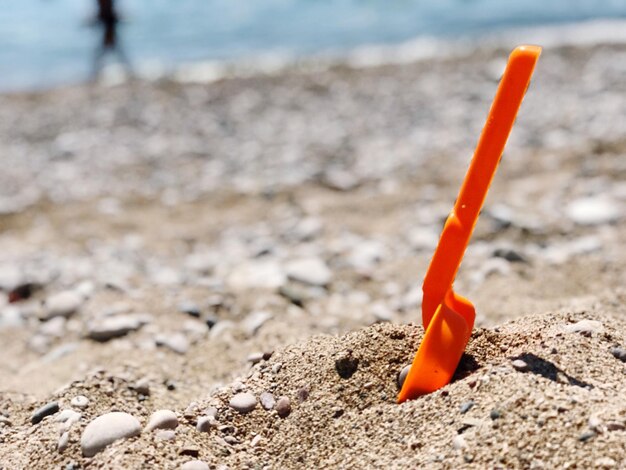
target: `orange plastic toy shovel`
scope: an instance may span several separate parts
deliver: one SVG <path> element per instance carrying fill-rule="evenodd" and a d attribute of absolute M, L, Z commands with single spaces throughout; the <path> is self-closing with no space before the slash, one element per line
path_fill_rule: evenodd
<path fill-rule="evenodd" d="M 453 209 L 446 222 L 423 283 L 422 317 L 425 334 L 398 397 L 398 403 L 435 391 L 449 383 L 456 369 L 470 337 L 475 317 L 474 307 L 470 301 L 456 294 L 451 288 L 511 130 L 542 48 L 535 46 L 519 46 L 512 52 L 495 97 L 472 160 Z"/>

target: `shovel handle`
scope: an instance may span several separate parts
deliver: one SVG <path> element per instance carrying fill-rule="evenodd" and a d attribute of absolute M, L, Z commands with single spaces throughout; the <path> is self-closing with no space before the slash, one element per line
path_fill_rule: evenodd
<path fill-rule="evenodd" d="M 498 164 L 541 51 L 540 46 L 518 46 L 510 55 L 505 71 L 498 88 L 473 157 L 453 209 L 446 222 L 423 283 L 423 292 L 422 317 L 424 328 L 427 328 L 433 315 L 452 286 Z"/>

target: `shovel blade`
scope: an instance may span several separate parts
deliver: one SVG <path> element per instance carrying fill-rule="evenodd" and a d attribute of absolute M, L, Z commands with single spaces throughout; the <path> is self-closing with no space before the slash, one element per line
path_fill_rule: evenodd
<path fill-rule="evenodd" d="M 406 401 L 437 390 L 449 383 L 459 363 L 471 335 L 473 324 L 473 306 L 464 300 L 463 313 L 453 310 L 446 301 L 438 307 L 427 329 L 398 397 L 398 404 Z M 468 317 L 472 317 L 472 322 L 468 321 Z M 471 312 L 466 310 L 471 306 Z"/>

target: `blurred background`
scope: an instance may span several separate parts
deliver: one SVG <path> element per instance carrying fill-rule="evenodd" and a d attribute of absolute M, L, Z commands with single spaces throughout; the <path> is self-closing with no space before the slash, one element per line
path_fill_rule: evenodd
<path fill-rule="evenodd" d="M 622 0 L 530 0 L 523 2 L 511 0 L 248 0 L 120 0 L 116 3 L 120 13 L 123 46 L 138 76 L 153 77 L 170 73 L 180 65 L 205 61 L 240 60 L 261 56 L 270 61 L 320 54 L 341 55 L 356 47 L 396 44 L 418 38 L 471 39 L 486 33 L 521 27 L 626 17 L 626 3 Z M 93 56 L 101 35 L 96 27 L 88 27 L 96 10 L 96 0 L 22 0 L 3 7 L 0 13 L 0 90 L 22 90 L 79 82 L 90 76 Z"/>

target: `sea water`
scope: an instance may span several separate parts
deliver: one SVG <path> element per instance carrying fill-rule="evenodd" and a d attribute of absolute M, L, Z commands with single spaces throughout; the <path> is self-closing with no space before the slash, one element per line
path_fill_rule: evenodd
<path fill-rule="evenodd" d="M 160 70 L 191 63 L 244 59 L 262 55 L 297 57 L 323 53 L 339 53 L 367 45 L 390 45 L 421 37 L 450 38 L 469 37 L 507 28 L 577 22 L 601 18 L 626 18 L 626 0 L 527 0 L 523 2 L 510 0 L 117 0 L 124 21 L 121 26 L 121 43 L 138 71 Z M 95 0 L 5 0 L 0 2 L 0 90 L 22 90 L 82 81 L 88 77 L 99 38 L 98 28 L 90 25 L 95 9 Z"/>

